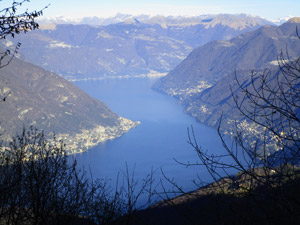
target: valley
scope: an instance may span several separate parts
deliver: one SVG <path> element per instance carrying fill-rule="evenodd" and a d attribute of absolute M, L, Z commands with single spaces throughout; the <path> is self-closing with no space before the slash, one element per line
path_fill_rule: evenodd
<path fill-rule="evenodd" d="M 289 16 L 288 12 L 300 13 L 286 7 L 300 6 L 288 0 L 283 3 L 272 0 L 272 7 L 263 1 L 225 2 L 190 1 L 143 2 L 114 0 L 109 2 L 55 1 L 54 5 L 61 5 L 54 14 L 51 3 L 38 11 L 39 6 L 25 0 L 6 3 L 0 10 L 0 223 L 9 225 L 30 224 L 44 225 L 51 224 L 126 224 L 130 225 L 153 224 L 298 224 L 300 216 L 299 194 L 300 182 L 300 37 L 299 33 L 300 17 Z M 106 11 L 121 9 L 122 13 L 103 18 Z M 145 7 L 150 14 L 142 14 L 139 6 Z"/>
<path fill-rule="evenodd" d="M 184 111 L 206 125 L 217 128 L 222 114 L 222 129 L 225 134 L 233 135 L 236 124 L 249 135 L 249 144 L 261 135 L 262 130 L 243 117 L 235 108 L 232 92 L 236 94 L 240 91 L 237 81 L 248 84 L 251 69 L 259 73 L 267 69 L 273 74 L 277 73 L 276 59 L 285 46 L 291 60 L 300 54 L 300 50 L 295 31 L 299 21 L 296 17 L 277 27 L 267 20 L 242 14 L 238 15 L 221 14 L 195 17 L 149 17 L 125 18 L 121 21 L 106 25 L 70 24 L 52 24 L 44 21 L 39 30 L 20 35 L 16 38 L 2 41 L 2 47 L 10 48 L 22 39 L 22 48 L 11 64 L 2 70 L 3 75 L 1 94 L 10 93 L 12 98 L 2 110 L 1 114 L 3 137 L 8 138 L 16 130 L 22 131 L 22 127 L 34 126 L 45 131 L 49 137 L 54 134 L 58 139 L 63 141 L 69 154 L 80 153 L 109 140 L 119 137 L 140 124 L 139 119 L 132 121 L 132 113 L 127 115 L 129 119 L 123 118 L 124 108 L 120 111 L 122 116 L 117 115 L 99 101 L 91 98 L 72 84 L 53 73 L 55 72 L 71 82 L 95 82 L 114 78 L 127 84 L 127 79 L 156 79 L 152 89 L 174 97 L 185 107 Z M 33 62 L 45 69 L 39 68 L 25 61 Z M 17 112 L 12 114 L 14 105 L 18 105 Z M 16 83 L 16 76 L 22 76 Z M 269 146 L 273 149 L 276 141 Z M 134 104 L 141 104 L 141 99 Z M 44 79 L 49 83 L 46 87 Z M 116 92 L 117 87 L 111 87 Z M 276 137 L 270 137 L 274 141 Z"/>
<path fill-rule="evenodd" d="M 51 79 L 37 74 L 50 73 L 36 67 L 36 73 L 30 63 L 21 62 L 20 59 L 33 62 L 43 68 L 57 73 L 72 82 L 90 82 L 108 79 L 146 79 L 159 78 L 152 88 L 176 98 L 184 105 L 186 113 L 190 114 L 200 122 L 213 127 L 218 125 L 221 114 L 223 113 L 222 129 L 225 134 L 233 134 L 235 120 L 239 120 L 241 127 L 255 138 L 259 137 L 259 128 L 248 122 L 235 111 L 230 89 L 238 89 L 236 79 L 240 82 L 246 82 L 251 70 L 263 71 L 266 67 L 276 75 L 276 58 L 286 45 L 290 58 L 296 57 L 300 51 L 297 38 L 295 36 L 295 26 L 299 20 L 292 19 L 278 27 L 273 26 L 269 21 L 246 15 L 225 15 L 209 15 L 189 18 L 163 17 L 147 17 L 125 18 L 121 21 L 106 25 L 66 24 L 51 24 L 43 22 L 40 30 L 22 34 L 17 38 L 3 41 L 1 46 L 10 48 L 21 39 L 23 47 L 12 64 L 3 70 L 6 77 L 2 82 L 13 79 L 17 73 L 33 82 L 24 81 L 21 88 L 19 79 L 17 86 L 6 86 L 2 84 L 2 94 L 22 88 L 23 92 L 11 93 L 20 96 L 12 99 L 19 101 L 9 103 L 8 107 L 2 109 L 2 114 L 4 137 L 8 138 L 14 130 L 21 130 L 22 126 L 28 127 L 32 125 L 44 130 L 50 136 L 55 134 L 59 140 L 63 140 L 70 154 L 83 152 L 103 142 L 118 137 L 140 124 L 138 120 L 134 122 L 110 112 L 108 108 L 100 109 L 105 106 L 90 100 L 84 94 L 53 74 Z M 20 105 L 17 110 L 18 114 L 12 116 L 12 120 L 5 121 L 14 104 Z M 50 95 L 54 105 L 41 107 Z M 41 82 L 46 79 L 53 83 L 53 87 L 44 87 Z M 21 95 L 34 100 L 34 104 L 21 98 Z M 39 92 L 32 92 L 35 86 Z M 31 70 L 32 76 L 25 75 Z"/>
<path fill-rule="evenodd" d="M 238 15 L 208 15 L 196 17 L 148 17 L 126 18 L 119 22 L 106 25 L 68 24 L 56 24 L 42 23 L 40 29 L 24 34 L 20 34 L 16 38 L 3 40 L 1 43 L 3 48 L 7 48 L 13 51 L 13 46 L 21 40 L 22 46 L 10 66 L 3 69 L 2 92 L 11 92 L 12 98 L 7 107 L 1 109 L 2 130 L 5 131 L 3 137 L 8 139 L 16 129 L 20 133 L 23 127 L 34 126 L 45 131 L 49 137 L 54 134 L 59 140 L 63 140 L 67 150 L 71 154 L 85 151 L 103 142 L 120 136 L 141 123 L 137 121 L 131 121 L 115 114 L 102 103 L 91 98 L 71 84 L 54 74 L 58 74 L 70 81 L 93 81 L 109 79 L 123 79 L 134 78 L 138 79 L 163 77 L 174 67 L 188 56 L 192 49 L 198 46 L 214 40 L 224 39 L 224 41 L 215 41 L 226 47 L 231 46 L 229 39 L 239 34 L 254 30 L 261 26 L 272 23 L 263 19 L 242 14 Z M 183 103 L 189 98 L 198 94 L 212 86 L 211 80 L 192 80 L 192 85 L 181 86 L 172 88 L 159 88 L 155 85 L 156 89 L 178 97 Z M 191 115 L 195 115 L 190 104 L 187 110 Z M 201 111 L 209 112 L 205 106 L 200 106 Z M 18 104 L 17 112 L 12 108 Z M 43 68 L 34 67 L 31 62 Z M 6 119 L 10 113 L 11 119 Z M 193 51 L 189 57 L 193 55 Z"/>
<path fill-rule="evenodd" d="M 69 80 L 76 80 L 99 79 L 114 77 L 119 77 L 150 76 L 153 74 L 164 75 L 171 70 L 178 64 L 188 56 L 193 49 L 214 40 L 228 40 L 240 34 L 254 30 L 264 25 L 273 23 L 263 19 L 242 14 L 240 15 L 222 15 L 210 15 L 195 17 L 156 17 L 145 19 L 132 18 L 123 20 L 118 23 L 109 24 L 105 26 L 101 25 L 74 24 L 42 24 L 41 29 L 24 34 L 19 35 L 16 38 L 4 41 L 4 47 L 8 47 L 18 42 L 22 42 L 22 47 L 19 52 L 21 58 L 56 73 L 61 75 Z"/>

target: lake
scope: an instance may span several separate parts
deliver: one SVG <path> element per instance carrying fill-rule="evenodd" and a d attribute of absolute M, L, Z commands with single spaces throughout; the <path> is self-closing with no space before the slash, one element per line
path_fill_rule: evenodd
<path fill-rule="evenodd" d="M 142 78 L 130 78 L 128 79 L 109 79 L 93 81 L 87 81 L 73 82 L 79 87 L 92 96 L 102 101 L 115 112 L 122 116 L 135 121 L 141 121 L 140 125 L 132 129 L 127 133 L 119 138 L 102 143 L 86 152 L 76 155 L 79 164 L 92 171 L 93 178 L 110 178 L 114 184 L 119 171 L 125 171 L 126 163 L 130 171 L 135 171 L 135 178 L 140 180 L 150 173 L 151 169 L 156 170 L 155 175 L 155 183 L 162 179 L 167 187 L 170 187 L 163 177 L 161 172 L 161 168 L 169 178 L 174 178 L 177 183 L 187 191 L 192 190 L 196 188 L 192 181 L 198 175 L 205 180 L 211 180 L 205 168 L 199 167 L 186 167 L 177 163 L 174 159 L 184 162 L 193 162 L 197 161 L 197 155 L 191 146 L 187 143 L 188 137 L 187 128 L 192 126 L 194 128 L 198 143 L 205 150 L 216 153 L 223 149 L 216 130 L 198 122 L 192 117 L 183 112 L 184 108 L 177 100 L 171 97 L 150 89 L 156 79 Z"/>

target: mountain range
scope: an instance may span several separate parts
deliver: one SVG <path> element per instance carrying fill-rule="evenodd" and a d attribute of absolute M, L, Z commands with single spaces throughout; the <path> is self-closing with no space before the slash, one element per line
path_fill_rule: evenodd
<path fill-rule="evenodd" d="M 171 23 L 178 23 L 178 21 L 191 20 L 204 20 L 208 18 L 216 17 L 217 15 L 210 14 L 195 16 L 188 17 L 182 16 L 171 16 L 149 15 L 143 14 L 137 15 L 117 13 L 116 15 L 109 17 L 103 17 L 95 16 L 76 18 L 71 18 L 62 16 L 56 17 L 44 17 L 38 18 L 38 23 L 42 25 L 45 24 L 71 24 L 75 25 L 82 24 L 89 25 L 104 26 L 116 23 L 124 22 L 126 20 L 134 18 L 144 23 L 150 22 L 159 18 L 163 18 Z M 271 20 L 269 18 L 268 20 L 277 25 L 280 25 L 286 22 L 293 17 L 287 16 L 285 17 L 279 18 Z M 239 14 L 239 16 L 248 16 L 245 14 Z"/>
<path fill-rule="evenodd" d="M 14 42 L 22 42 L 22 47 L 20 51 L 21 58 L 51 71 L 59 74 L 70 80 L 78 80 L 95 78 L 127 76 L 163 75 L 172 69 L 178 64 L 195 48 L 213 40 L 228 40 L 235 36 L 245 32 L 252 31 L 264 25 L 273 23 L 258 17 L 252 17 L 244 14 L 236 15 L 220 14 L 186 18 L 187 17 L 152 17 L 142 16 L 138 18 L 129 17 L 122 22 L 101 26 L 61 24 L 46 24 L 42 25 L 40 30 L 30 32 L 24 35 L 19 35 L 16 39 L 7 40 L 3 44 L 6 48 L 12 46 Z"/>
<path fill-rule="evenodd" d="M 230 87 L 237 88 L 235 80 L 236 73 L 241 82 L 247 81 L 251 69 L 261 71 L 267 68 L 276 73 L 277 55 L 286 48 L 291 59 L 300 54 L 299 41 L 295 33 L 299 19 L 292 19 L 278 27 L 269 25 L 268 21 L 259 18 L 242 15 L 218 15 L 193 18 L 144 17 L 142 22 L 135 18 L 128 18 L 122 22 L 105 26 L 58 24 L 44 24 L 40 30 L 21 35 L 14 39 L 1 41 L 2 47 L 13 48 L 15 42 L 22 41 L 22 47 L 20 52 L 10 65 L 1 69 L 0 95 L 10 94 L 1 110 L 1 128 L 5 138 L 26 126 L 33 125 L 47 133 L 55 133 L 74 149 L 86 149 L 102 141 L 119 136 L 138 123 L 123 118 L 115 114 L 99 101 L 92 98 L 54 72 L 59 73 L 69 80 L 102 79 L 107 77 L 138 76 L 144 74 L 161 75 L 176 67 L 154 85 L 155 89 L 176 97 L 186 106 L 186 112 L 194 116 L 200 121 L 212 126 L 216 126 L 222 111 L 224 116 L 232 119 L 237 116 L 231 96 Z M 31 61 L 45 69 L 32 65 Z"/>
<path fill-rule="evenodd" d="M 259 74 L 267 72 L 270 80 L 274 79 L 279 71 L 277 58 L 282 52 L 285 59 L 292 60 L 298 59 L 300 52 L 299 38 L 296 33 L 296 26 L 300 27 L 300 18 L 294 18 L 278 27 L 266 25 L 254 31 L 242 34 L 234 38 L 227 41 L 213 41 L 192 51 L 190 55 L 166 76 L 157 81 L 153 88 L 177 98 L 185 105 L 185 111 L 195 117 L 199 121 L 215 127 L 218 125 L 221 116 L 223 113 L 223 121 L 222 126 L 229 134 L 235 126 L 234 121 L 237 120 L 242 123 L 245 119 L 237 109 L 231 94 L 243 96 L 237 82 L 247 86 L 251 84 L 251 76 L 252 72 Z M 249 128 L 244 126 L 245 130 Z"/>

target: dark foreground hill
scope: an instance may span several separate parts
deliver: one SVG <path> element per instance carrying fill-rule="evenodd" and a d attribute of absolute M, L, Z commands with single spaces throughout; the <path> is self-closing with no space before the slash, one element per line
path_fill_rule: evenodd
<path fill-rule="evenodd" d="M 163 201 L 154 206 L 139 212 L 132 218 L 132 224 L 139 225 L 180 225 L 184 224 L 195 225 L 213 225 L 217 224 L 232 225 L 249 225 L 260 224 L 264 225 L 271 224 L 300 224 L 300 200 L 298 192 L 300 185 L 299 173 L 298 177 L 276 187 L 271 187 L 268 185 L 258 185 L 252 189 L 247 189 L 247 181 L 243 180 L 243 175 L 238 175 L 231 178 L 224 178 L 207 186 L 175 198 Z"/>
<path fill-rule="evenodd" d="M 58 138 L 63 140 L 72 151 L 81 151 L 91 147 L 102 141 L 119 136 L 138 124 L 119 116 L 113 112 L 103 103 L 98 100 L 91 97 L 71 83 L 57 75 L 32 64 L 21 61 L 15 58 L 10 64 L 0 70 L 0 86 L 1 96 L 7 96 L 4 102 L 1 102 L 0 112 L 1 130 L 1 138 L 7 138 L 18 133 L 22 132 L 23 126 L 27 128 L 31 125 L 37 128 L 45 131 L 45 134 L 55 133 Z"/>

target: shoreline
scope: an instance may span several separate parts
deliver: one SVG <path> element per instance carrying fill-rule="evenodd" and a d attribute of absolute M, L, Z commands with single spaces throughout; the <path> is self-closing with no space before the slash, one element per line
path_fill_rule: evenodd
<path fill-rule="evenodd" d="M 62 141 L 65 148 L 67 154 L 75 154 L 85 152 L 95 146 L 108 140 L 111 140 L 119 137 L 126 133 L 131 129 L 141 124 L 141 122 L 137 121 L 133 121 L 119 116 L 119 125 L 111 127 L 106 127 L 98 125 L 93 128 L 89 129 L 81 129 L 81 133 L 69 134 L 57 134 L 56 136 L 58 141 Z"/>

